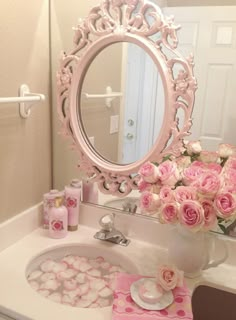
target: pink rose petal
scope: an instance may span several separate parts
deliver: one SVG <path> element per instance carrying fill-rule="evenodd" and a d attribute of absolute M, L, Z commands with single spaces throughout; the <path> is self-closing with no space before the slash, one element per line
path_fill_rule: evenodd
<path fill-rule="evenodd" d="M 42 271 L 38 270 L 36 270 L 32 272 L 28 275 L 28 279 L 29 281 L 38 279 L 42 274 Z"/>
<path fill-rule="evenodd" d="M 92 269 L 87 272 L 87 273 L 89 276 L 96 277 L 101 277 L 101 271 L 97 269 Z"/>
<path fill-rule="evenodd" d="M 86 300 L 82 299 L 79 299 L 75 304 L 76 307 L 82 308 L 86 308 L 90 306 L 91 305 L 91 301 Z"/>
<path fill-rule="evenodd" d="M 33 288 L 34 290 L 38 290 L 39 288 L 39 283 L 37 281 L 31 280 L 33 281 L 29 281 L 29 283 L 32 289 Z"/>
<path fill-rule="evenodd" d="M 49 281 L 47 280 L 52 280 L 56 279 L 56 275 L 54 273 L 50 272 L 47 272 L 43 274 L 40 278 L 41 281 L 44 282 Z"/>
<path fill-rule="evenodd" d="M 78 283 L 81 284 L 85 283 L 87 281 L 87 277 L 85 273 L 78 273 L 75 278 Z"/>
<path fill-rule="evenodd" d="M 58 292 L 57 292 L 50 294 L 48 297 L 49 299 L 55 302 L 60 303 L 61 303 L 62 297 L 60 293 Z"/>
<path fill-rule="evenodd" d="M 50 291 L 45 289 L 39 289 L 38 292 L 39 294 L 45 297 L 48 297 L 50 293 Z"/>
<path fill-rule="evenodd" d="M 80 265 L 79 271 L 80 270 L 82 272 L 86 272 L 91 269 L 92 269 L 92 267 L 89 263 L 85 262 L 82 262 Z"/>
<path fill-rule="evenodd" d="M 100 291 L 98 292 L 100 293 L 98 293 L 100 297 L 105 298 L 110 298 L 113 294 L 113 292 L 110 288 L 106 287 Z"/>
<path fill-rule="evenodd" d="M 50 272 L 52 271 L 54 266 L 55 266 L 55 262 L 53 260 L 49 259 L 47 259 L 47 260 L 43 262 L 40 266 L 40 269 L 44 272 Z"/>
<path fill-rule="evenodd" d="M 77 287 L 77 281 L 74 279 L 68 279 L 70 280 L 65 280 L 63 283 L 65 289 L 68 290 L 75 290 Z"/>
<path fill-rule="evenodd" d="M 87 293 L 88 294 L 82 296 L 81 298 L 87 300 L 87 301 L 91 301 L 91 303 L 96 301 L 98 298 L 98 292 L 96 290 L 92 289 Z"/>
<path fill-rule="evenodd" d="M 111 304 L 109 299 L 100 298 L 96 301 L 97 305 L 98 303 L 100 307 L 106 307 L 110 305 Z"/>

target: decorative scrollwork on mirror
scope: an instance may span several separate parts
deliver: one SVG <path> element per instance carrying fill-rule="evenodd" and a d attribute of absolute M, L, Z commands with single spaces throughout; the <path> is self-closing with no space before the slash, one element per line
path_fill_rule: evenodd
<path fill-rule="evenodd" d="M 137 173 L 142 164 L 148 161 L 158 161 L 166 155 L 179 155 L 181 151 L 183 138 L 188 135 L 192 122 L 191 117 L 193 109 L 195 93 L 197 87 L 193 72 L 193 55 L 185 59 L 177 50 L 178 41 L 177 36 L 177 30 L 181 27 L 175 25 L 173 17 L 165 17 L 159 7 L 148 1 L 142 0 L 102 0 L 100 5 L 93 8 L 86 19 L 80 21 L 74 29 L 74 47 L 70 52 L 62 54 L 59 70 L 57 74 L 58 106 L 58 113 L 62 128 L 62 134 L 72 138 L 74 148 L 79 154 L 79 167 L 92 181 L 97 182 L 100 190 L 104 193 L 111 193 L 118 196 L 125 196 L 136 188 L 139 177 Z M 164 103 L 165 107 L 163 120 L 159 134 L 152 148 L 142 159 L 126 165 L 115 164 L 102 157 L 91 145 L 84 129 L 81 117 L 81 103 L 82 85 L 87 71 L 91 63 L 98 54 L 109 45 L 119 42 L 131 42 L 143 48 L 150 56 L 156 65 L 162 81 L 164 90 Z M 178 113 L 182 109 L 183 118 L 180 125 Z"/>

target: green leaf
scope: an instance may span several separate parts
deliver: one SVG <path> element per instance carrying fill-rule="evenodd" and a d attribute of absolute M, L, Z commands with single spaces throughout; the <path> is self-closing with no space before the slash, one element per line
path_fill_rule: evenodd
<path fill-rule="evenodd" d="M 220 224 L 219 225 L 220 229 L 222 230 L 225 235 L 226 232 L 226 227 L 224 225 Z"/>

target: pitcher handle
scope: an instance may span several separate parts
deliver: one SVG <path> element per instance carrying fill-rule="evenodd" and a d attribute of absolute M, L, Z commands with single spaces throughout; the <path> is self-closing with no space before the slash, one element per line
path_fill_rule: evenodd
<path fill-rule="evenodd" d="M 220 241 L 218 238 L 214 238 L 214 242 L 216 243 L 217 242 L 222 246 L 223 250 L 222 250 L 224 254 L 222 255 L 224 256 L 216 260 L 214 260 L 206 264 L 206 266 L 202 269 L 205 270 L 213 267 L 217 267 L 220 264 L 224 262 L 225 262 L 229 255 L 228 248 L 225 242 L 224 241 Z"/>

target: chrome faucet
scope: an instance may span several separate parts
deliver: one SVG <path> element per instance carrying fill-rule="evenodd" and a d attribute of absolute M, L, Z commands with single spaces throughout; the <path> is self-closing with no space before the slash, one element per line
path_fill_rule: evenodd
<path fill-rule="evenodd" d="M 104 240 L 102 241 L 107 241 L 124 246 L 127 246 L 130 242 L 130 240 L 126 239 L 126 238 L 119 230 L 115 229 L 114 224 L 115 215 L 113 214 L 105 214 L 99 221 L 99 223 L 102 228 L 100 231 L 96 232 L 96 234 L 94 236 L 95 239 Z"/>

